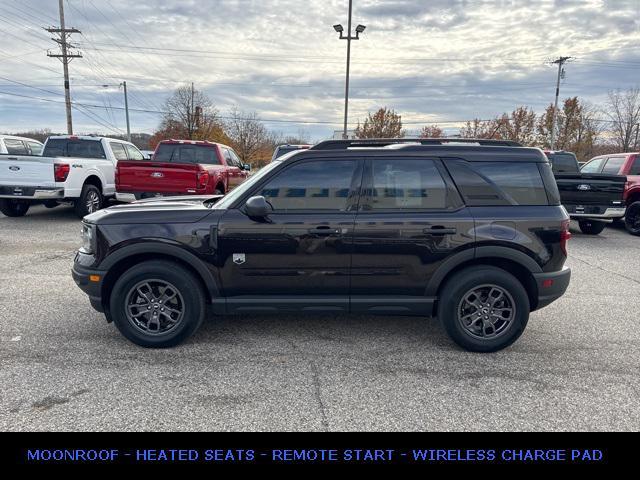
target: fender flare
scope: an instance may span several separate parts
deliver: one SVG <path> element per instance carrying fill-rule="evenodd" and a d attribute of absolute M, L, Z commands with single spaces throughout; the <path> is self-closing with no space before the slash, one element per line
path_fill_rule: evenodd
<path fill-rule="evenodd" d="M 542 272 L 542 268 L 533 258 L 522 252 L 511 248 L 500 246 L 484 246 L 462 251 L 444 261 L 431 277 L 426 288 L 425 295 L 435 297 L 440 286 L 448 274 L 457 267 L 472 260 L 484 258 L 502 258 L 510 260 L 522 266 L 532 273 L 538 273 Z"/>
<path fill-rule="evenodd" d="M 160 254 L 176 258 L 186 263 L 196 271 L 204 283 L 207 292 L 212 300 L 220 296 L 220 291 L 217 280 L 201 259 L 178 244 L 168 243 L 166 239 L 163 239 L 161 244 L 160 241 L 147 241 L 122 247 L 112 253 L 100 263 L 98 268 L 102 271 L 108 272 L 114 265 L 127 258 L 138 255 L 145 254 Z"/>

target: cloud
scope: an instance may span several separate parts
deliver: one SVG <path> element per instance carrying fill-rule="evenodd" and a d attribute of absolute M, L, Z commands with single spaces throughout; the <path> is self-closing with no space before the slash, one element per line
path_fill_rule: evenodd
<path fill-rule="evenodd" d="M 347 0 L 208 0 L 150 0 L 134 3 L 126 1 L 71 0 L 65 3 L 67 24 L 83 31 L 71 37 L 84 56 L 70 64 L 73 100 L 98 107 L 73 113 L 77 132 L 124 130 L 123 100 L 119 82 L 127 80 L 133 130 L 151 132 L 159 124 L 161 106 L 174 87 L 192 83 L 210 95 L 223 115 L 233 105 L 269 120 L 268 127 L 291 134 L 304 127 L 316 140 L 330 135 L 342 125 L 346 42 L 340 41 L 331 26 L 337 23 L 347 25 Z M 488 118 L 527 104 L 540 112 L 553 99 L 556 70 L 548 61 L 562 54 L 576 58 L 566 65 L 566 77 L 561 89 L 562 96 L 578 95 L 596 104 L 602 102 L 608 90 L 639 85 L 640 0 L 552 0 L 531 2 L 522 0 L 354 0 L 353 23 L 368 26 L 360 40 L 352 43 L 350 124 L 364 118 L 368 111 L 384 105 L 395 108 L 411 128 L 422 122 Z M 46 50 L 56 48 L 41 26 L 57 24 L 57 4 L 48 0 L 5 0 L 0 15 L 0 78 L 0 91 L 23 97 L 0 95 L 0 130 L 13 131 L 42 127 L 63 131 L 65 122 L 60 62 L 46 56 Z M 299 124 L 297 120 L 316 120 L 316 124 Z M 22 87 L 11 80 L 36 87 Z M 50 99 L 46 102 L 24 96 Z M 456 124 L 445 123 L 454 132 Z"/>

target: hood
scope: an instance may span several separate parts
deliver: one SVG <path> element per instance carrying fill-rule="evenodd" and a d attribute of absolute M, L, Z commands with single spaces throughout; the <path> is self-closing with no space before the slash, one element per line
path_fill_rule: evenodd
<path fill-rule="evenodd" d="M 192 223 L 201 220 L 213 212 L 205 203 L 219 200 L 222 195 L 205 195 L 203 196 L 166 197 L 156 197 L 127 204 L 116 205 L 99 211 L 84 217 L 85 222 L 102 225 L 107 224 L 133 224 L 156 223 Z"/>

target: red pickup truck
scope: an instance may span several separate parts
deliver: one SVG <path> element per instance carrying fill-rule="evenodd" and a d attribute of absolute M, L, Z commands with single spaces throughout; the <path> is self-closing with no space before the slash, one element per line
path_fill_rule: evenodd
<path fill-rule="evenodd" d="M 581 167 L 581 173 L 600 173 L 618 175 L 625 175 L 627 178 L 624 191 L 624 200 L 627 208 L 625 215 L 625 225 L 627 229 L 631 234 L 640 236 L 640 153 L 625 153 L 609 154 L 596 157 L 592 159 Z"/>
<path fill-rule="evenodd" d="M 128 202 L 155 196 L 215 194 L 224 194 L 246 180 L 250 166 L 242 163 L 231 147 L 213 142 L 184 140 L 166 140 L 159 143 L 150 160 L 129 160 L 124 157 L 118 160 L 115 173 L 116 189 L 116 200 Z"/>

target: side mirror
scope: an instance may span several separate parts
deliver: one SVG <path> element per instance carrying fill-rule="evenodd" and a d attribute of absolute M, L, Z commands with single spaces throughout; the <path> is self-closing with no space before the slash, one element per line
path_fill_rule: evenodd
<path fill-rule="evenodd" d="M 242 165 L 242 169 L 246 171 L 251 171 L 251 165 L 247 163 L 246 163 Z"/>
<path fill-rule="evenodd" d="M 245 205 L 246 214 L 250 217 L 260 218 L 264 218 L 268 216 L 273 210 L 272 206 L 269 203 L 263 196 L 255 196 L 248 199 Z"/>

